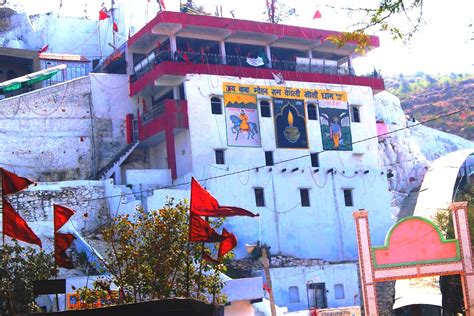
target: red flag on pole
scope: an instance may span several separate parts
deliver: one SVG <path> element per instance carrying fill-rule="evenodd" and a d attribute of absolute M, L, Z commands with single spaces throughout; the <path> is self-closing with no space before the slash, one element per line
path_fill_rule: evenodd
<path fill-rule="evenodd" d="M 54 233 L 54 247 L 55 251 L 54 255 L 55 259 L 55 263 L 60 267 L 71 269 L 73 268 L 73 264 L 69 257 L 67 256 L 66 251 L 71 245 L 74 239 L 75 239 L 74 235 L 70 234 Z"/>
<path fill-rule="evenodd" d="M 118 26 L 116 22 L 113 22 L 113 30 L 114 32 L 118 32 Z"/>
<path fill-rule="evenodd" d="M 166 9 L 165 5 L 164 0 L 159 0 L 159 2 L 161 6 L 162 10 L 166 10 Z"/>
<path fill-rule="evenodd" d="M 3 174 L 2 179 L 2 185 L 3 195 L 7 195 L 15 193 L 20 191 L 24 189 L 33 183 L 33 182 L 26 178 L 17 175 L 2 168 L 0 168 L 0 172 L 4 173 Z"/>
<path fill-rule="evenodd" d="M 191 195 L 190 210 L 191 214 L 203 216 L 216 217 L 243 216 L 255 217 L 260 215 L 249 212 L 244 209 L 237 207 L 224 206 L 220 206 L 217 200 L 206 190 L 201 186 L 197 180 L 193 176 L 191 186 Z"/>
<path fill-rule="evenodd" d="M 236 247 L 237 243 L 237 239 L 235 235 L 233 233 L 229 232 L 224 228 L 222 232 L 222 236 L 226 237 L 225 238 L 224 240 L 220 242 L 220 244 L 218 254 L 218 258 L 222 257 Z"/>
<path fill-rule="evenodd" d="M 316 10 L 315 15 L 314 13 L 313 19 L 320 18 L 321 18 L 321 12 L 318 10 Z"/>
<path fill-rule="evenodd" d="M 42 47 L 38 52 L 38 54 L 39 54 L 43 53 L 49 49 L 49 45 L 46 45 Z"/>
<path fill-rule="evenodd" d="M 99 12 L 99 21 L 104 20 L 111 17 L 110 16 L 106 11 L 104 7 L 103 10 L 102 8 Z"/>
<path fill-rule="evenodd" d="M 55 203 L 53 207 L 54 209 L 54 233 L 58 232 L 61 227 L 69 220 L 71 216 L 75 214 L 75 211 L 61 205 L 56 205 Z"/>
<path fill-rule="evenodd" d="M 3 233 L 8 236 L 15 239 L 29 243 L 38 245 L 38 246 L 42 247 L 41 241 L 35 233 L 31 229 L 23 218 L 15 211 L 11 205 L 7 200 L 3 198 Z"/>
<path fill-rule="evenodd" d="M 199 216 L 191 213 L 190 215 L 189 236 L 189 241 L 194 242 L 221 242 L 225 237 L 220 235 L 210 226 L 208 222 L 204 220 Z"/>

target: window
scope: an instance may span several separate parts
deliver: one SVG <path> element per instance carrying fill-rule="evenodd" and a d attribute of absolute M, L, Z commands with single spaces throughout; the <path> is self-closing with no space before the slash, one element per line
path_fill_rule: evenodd
<path fill-rule="evenodd" d="M 261 116 L 264 117 L 271 117 L 270 103 L 267 101 L 260 101 L 260 106 Z"/>
<path fill-rule="evenodd" d="M 310 205 L 309 194 L 309 190 L 307 189 L 300 189 L 301 205 L 301 206 L 305 207 L 309 207 Z"/>
<path fill-rule="evenodd" d="M 265 151 L 265 160 L 266 166 L 273 166 L 274 164 L 273 155 L 273 151 Z"/>
<path fill-rule="evenodd" d="M 345 206 L 354 206 L 353 203 L 352 193 L 352 189 L 344 189 L 343 192 L 344 192 L 344 196 Z"/>
<path fill-rule="evenodd" d="M 215 152 L 215 156 L 216 164 L 225 164 L 224 154 L 224 150 L 220 149 L 216 149 Z"/>
<path fill-rule="evenodd" d="M 254 190 L 255 194 L 256 206 L 261 207 L 265 206 L 264 195 L 264 189 L 262 188 L 255 188 Z"/>
<path fill-rule="evenodd" d="M 336 284 L 334 285 L 335 299 L 344 299 L 345 297 L 344 292 L 344 288 L 343 284 Z"/>
<path fill-rule="evenodd" d="M 312 153 L 310 154 L 311 162 L 311 166 L 316 168 L 320 167 L 319 162 L 319 153 Z"/>
<path fill-rule="evenodd" d="M 216 97 L 212 97 L 211 100 L 211 108 L 212 114 L 222 114 L 222 103 L 220 98 Z"/>
<path fill-rule="evenodd" d="M 296 303 L 300 302 L 299 294 L 299 290 L 297 286 L 290 286 L 288 292 L 289 290 L 289 302 L 292 303 Z"/>
<path fill-rule="evenodd" d="M 317 120 L 318 118 L 317 113 L 317 109 L 315 104 L 308 104 L 307 107 L 308 116 L 308 120 Z"/>
<path fill-rule="evenodd" d="M 362 122 L 360 121 L 360 117 L 359 108 L 357 106 L 351 106 L 352 122 Z"/>

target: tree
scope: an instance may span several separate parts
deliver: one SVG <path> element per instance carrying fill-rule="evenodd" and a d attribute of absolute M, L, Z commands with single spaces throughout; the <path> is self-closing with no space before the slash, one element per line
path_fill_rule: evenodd
<path fill-rule="evenodd" d="M 103 232 L 104 239 L 108 245 L 106 267 L 111 275 L 110 279 L 103 279 L 96 286 L 97 290 L 103 289 L 101 298 L 106 295 L 112 282 L 120 289 L 121 294 L 115 303 L 148 301 L 149 300 L 176 297 L 185 297 L 220 303 L 225 302 L 225 296 L 221 293 L 224 283 L 219 275 L 225 271 L 224 263 L 212 264 L 201 259 L 203 251 L 209 253 L 217 251 L 213 247 L 205 246 L 200 243 L 188 243 L 189 206 L 183 202 L 179 202 L 175 205 L 171 198 L 162 209 L 148 213 L 139 207 L 135 216 L 118 216 Z M 80 293 L 85 294 L 83 299 L 96 293 L 82 289 Z M 216 228 L 222 225 L 222 219 L 211 223 Z M 232 255 L 226 255 L 225 260 L 230 259 Z"/>
<path fill-rule="evenodd" d="M 34 310 L 33 281 L 51 278 L 54 271 L 54 264 L 53 255 L 47 254 L 42 250 L 37 251 L 33 248 L 20 246 L 15 239 L 12 245 L 4 245 L 0 250 L 0 259 L 1 263 L 0 270 L 0 315 L 23 313 Z"/>
<path fill-rule="evenodd" d="M 266 9 L 264 13 L 266 14 L 268 22 L 278 24 L 286 19 L 291 16 L 298 16 L 294 7 L 291 7 L 282 2 L 280 2 L 277 0 L 266 0 Z"/>

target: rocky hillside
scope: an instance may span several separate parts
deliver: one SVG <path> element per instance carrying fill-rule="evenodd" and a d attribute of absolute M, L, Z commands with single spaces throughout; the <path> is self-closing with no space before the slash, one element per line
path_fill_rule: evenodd
<path fill-rule="evenodd" d="M 402 108 L 408 116 L 413 117 L 419 121 L 425 121 L 444 114 L 458 110 L 469 108 L 461 113 L 428 123 L 426 125 L 440 130 L 460 136 L 469 140 L 474 140 L 474 75 L 453 74 L 446 76 L 433 76 L 420 72 L 416 74 L 408 76 L 402 74 L 395 78 L 386 78 L 385 83 L 388 91 L 394 94 L 400 98 Z"/>

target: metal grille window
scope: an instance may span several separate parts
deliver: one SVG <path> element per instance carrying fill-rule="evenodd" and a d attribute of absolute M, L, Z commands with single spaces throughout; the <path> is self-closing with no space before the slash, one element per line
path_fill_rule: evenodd
<path fill-rule="evenodd" d="M 307 189 L 300 189 L 301 205 L 303 207 L 309 207 L 310 205 L 309 194 L 309 190 Z"/>
<path fill-rule="evenodd" d="M 308 120 L 317 120 L 318 118 L 316 105 L 314 104 L 308 104 L 307 107 L 308 116 Z"/>
<path fill-rule="evenodd" d="M 265 206 L 264 191 L 264 189 L 262 188 L 254 188 L 256 204 L 256 206 L 261 207 Z"/>
<path fill-rule="evenodd" d="M 220 98 L 216 97 L 212 97 L 211 100 L 211 108 L 212 114 L 222 114 L 222 103 Z"/>

